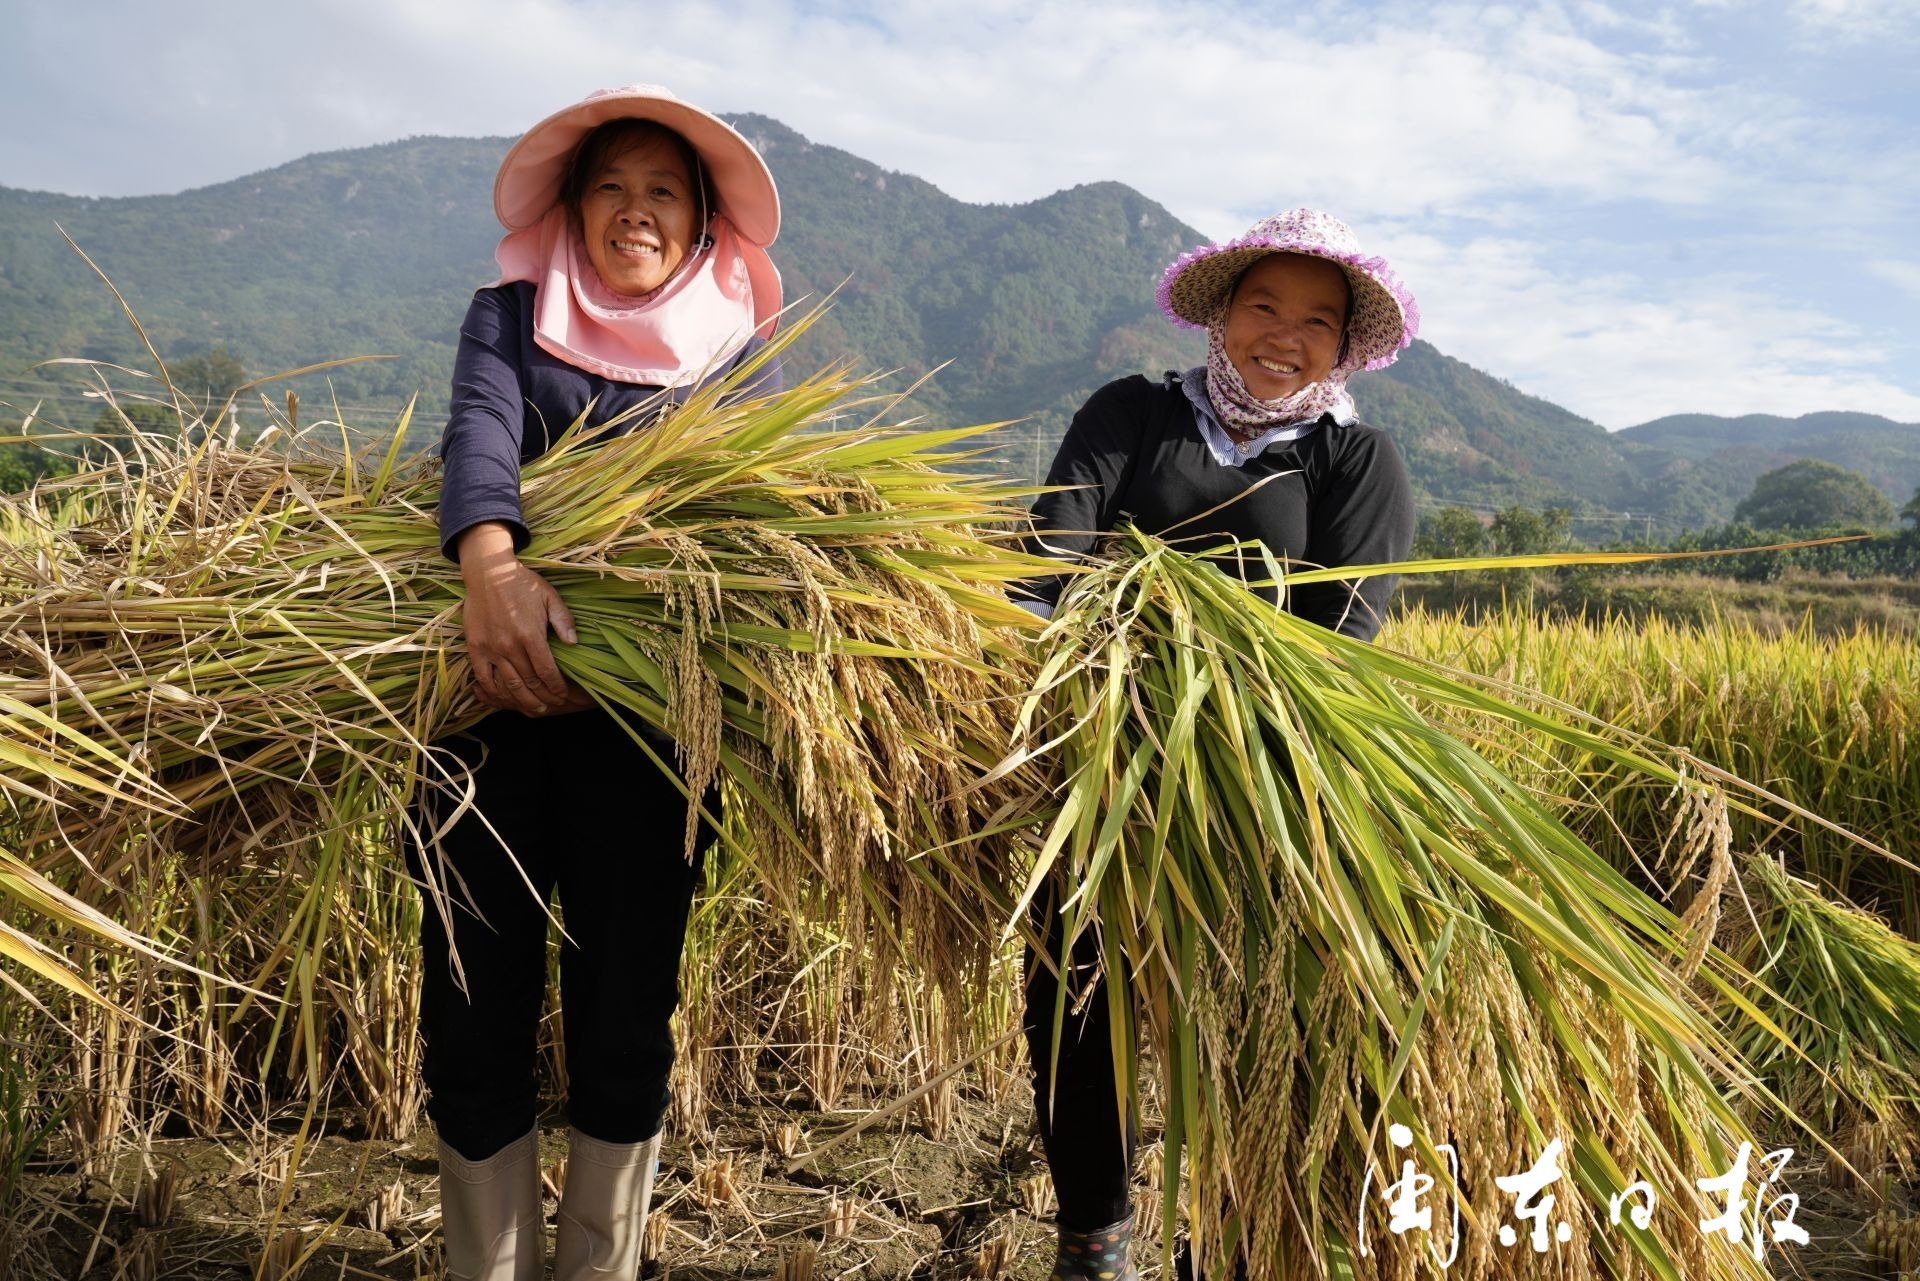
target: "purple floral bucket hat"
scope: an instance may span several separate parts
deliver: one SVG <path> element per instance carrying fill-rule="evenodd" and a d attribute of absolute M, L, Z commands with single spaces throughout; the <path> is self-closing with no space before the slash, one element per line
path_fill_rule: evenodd
<path fill-rule="evenodd" d="M 1412 294 L 1382 259 L 1364 254 L 1352 229 L 1329 214 L 1301 207 L 1256 222 L 1244 235 L 1225 243 L 1202 246 L 1183 254 L 1165 269 L 1157 290 L 1161 310 L 1177 324 L 1203 330 L 1219 314 L 1236 279 L 1258 259 L 1274 253 L 1294 253 L 1323 258 L 1343 268 L 1353 293 L 1341 369 L 1379 369 L 1393 363 L 1418 332 L 1420 314 Z"/>

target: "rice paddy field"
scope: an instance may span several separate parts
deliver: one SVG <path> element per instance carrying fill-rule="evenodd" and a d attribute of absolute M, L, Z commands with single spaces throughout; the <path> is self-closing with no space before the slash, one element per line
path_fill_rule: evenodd
<path fill-rule="evenodd" d="M 687 945 L 673 1099 L 648 1251 L 652 1276 L 1046 1278 L 1053 1192 L 1034 1126 L 1017 995 L 1024 896 L 1049 879 L 1076 889 L 1067 930 L 1092 932 L 1144 1046 L 1130 1076 L 1142 1125 L 1136 1201 L 1149 1276 L 1176 1230 L 1223 1276 L 1237 1255 L 1253 1277 L 1900 1277 L 1920 1267 L 1920 770 L 1920 653 L 1909 629 L 1826 634 L 1647 619 L 1595 624 L 1407 612 L 1370 648 L 1273 613 L 1211 565 L 1132 537 L 1080 580 L 1044 631 L 1001 593 L 1036 567 L 996 533 L 1022 496 L 944 466 L 965 435 L 892 431 L 885 399 L 832 374 L 763 401 L 700 400 L 648 432 L 556 451 L 527 473 L 528 511 L 567 531 L 529 548 L 591 637 L 560 657 L 580 685 L 675 734 L 690 775 L 727 795 Z M 0 1277 L 47 1278 L 438 1276 L 436 1165 L 416 1042 L 419 914 L 436 908 L 400 858 L 424 743 L 478 718 L 459 648 L 457 576 L 438 560 L 431 467 L 302 434 L 288 413 L 289 447 L 242 449 L 191 432 L 0 505 L 0 982 Z M 1536 1169 L 1557 1138 L 1560 1235 L 1533 1249 L 1504 1178 Z M 1439 1177 L 1427 1197 L 1452 1240 L 1391 1232 L 1382 1186 L 1406 1160 Z M 541 1043 L 549 1192 L 565 1183 L 557 968 Z M 1642 1231 L 1609 1203 L 1637 1180 L 1657 1205 Z M 1739 1246 L 1697 1225 L 1743 1197 Z"/>

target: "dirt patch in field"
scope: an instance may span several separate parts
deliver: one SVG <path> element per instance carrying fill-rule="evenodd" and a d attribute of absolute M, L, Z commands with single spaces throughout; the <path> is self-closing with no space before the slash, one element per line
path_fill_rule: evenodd
<path fill-rule="evenodd" d="M 911 1113 L 890 1117 L 850 1137 L 836 1138 L 885 1099 L 827 1114 L 768 1106 L 725 1109 L 707 1137 L 667 1135 L 654 1205 L 659 1254 L 643 1275 L 691 1280 L 774 1276 L 782 1260 L 813 1247 L 815 1277 L 922 1278 L 988 1276 L 1044 1281 L 1052 1266 L 1051 1189 L 1025 1097 L 996 1102 L 962 1090 L 952 1120 L 937 1138 Z M 144 1152 L 122 1152 L 109 1170 L 85 1172 L 56 1144 L 28 1168 L 16 1231 L 15 1278 L 44 1278 L 252 1278 L 275 1224 L 291 1238 L 280 1251 L 307 1256 L 303 1278 L 438 1276 L 437 1146 L 429 1123 L 403 1143 L 353 1138 L 350 1117 L 308 1142 L 290 1179 L 298 1116 L 246 1132 L 209 1138 L 155 1137 Z M 564 1120 L 555 1114 L 542 1128 L 549 1225 L 566 1145 Z M 163 1214 L 152 1205 L 157 1172 L 172 1167 L 173 1203 Z M 794 1168 L 792 1158 L 819 1147 L 811 1163 Z"/>
<path fill-rule="evenodd" d="M 997 1101 L 963 1089 L 946 1130 L 936 1137 L 911 1109 L 895 1110 L 851 1137 L 849 1126 L 890 1102 L 867 1098 L 831 1115 L 769 1105 L 719 1109 L 710 1135 L 667 1137 L 655 1201 L 657 1256 L 642 1275 L 696 1281 L 772 1277 L 811 1248 L 814 1278 L 904 1279 L 980 1277 L 1044 1281 L 1053 1264 L 1051 1189 L 1024 1092 Z M 29 1166 L 15 1229 L 14 1278 L 239 1280 L 297 1274 L 259 1267 L 276 1222 L 283 1237 L 275 1265 L 303 1256 L 302 1278 L 380 1278 L 396 1281 L 439 1275 L 436 1141 L 429 1125 L 401 1143 L 354 1138 L 350 1115 L 308 1142 L 289 1178 L 299 1117 L 213 1138 L 155 1137 L 146 1152 L 124 1151 L 107 1171 L 85 1172 L 56 1145 Z M 1876 1192 L 1832 1186 L 1805 1158 L 1796 1161 L 1794 1185 L 1804 1198 L 1796 1220 L 1814 1240 L 1778 1257 L 1777 1274 L 1825 1278 L 1895 1276 L 1861 1251 L 1862 1225 L 1880 1207 Z M 556 1115 L 543 1130 L 543 1163 L 551 1183 L 565 1152 L 564 1124 Z M 1914 1187 L 1888 1186 L 1894 1209 L 1909 1215 L 1920 1206 Z M 1138 1254 L 1147 1277 L 1164 1275 L 1152 1242 Z M 173 1169 L 171 1206 L 156 1205 L 160 1170 Z M 1142 1205 L 1157 1202 L 1157 1188 L 1136 1187 Z M 811 1152 L 813 1163 L 795 1168 L 789 1155 Z"/>

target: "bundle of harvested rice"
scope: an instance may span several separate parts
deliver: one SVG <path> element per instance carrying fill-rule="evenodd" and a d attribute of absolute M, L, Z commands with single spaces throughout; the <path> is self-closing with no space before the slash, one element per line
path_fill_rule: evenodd
<path fill-rule="evenodd" d="M 1764 1276 L 1755 1258 L 1697 1230 L 1721 1211 L 1694 1181 L 1726 1170 L 1746 1131 L 1723 1095 L 1740 1080 L 1739 1055 L 1679 976 L 1693 952 L 1687 929 L 1570 833 L 1538 799 L 1413 709 L 1411 697 L 1517 719 L 1672 779 L 1658 763 L 1522 710 L 1417 662 L 1296 620 L 1210 564 L 1138 535 L 1123 535 L 1109 564 L 1070 587 L 1043 641 L 1049 653 L 1021 720 L 1024 741 L 1053 744 L 1063 783 L 1030 891 L 1051 875 L 1068 887 L 1064 944 L 1095 930 L 1117 1029 L 1134 1001 L 1162 1081 L 1166 1124 L 1165 1227 L 1172 1234 L 1184 1152 L 1195 1254 L 1206 1275 L 1230 1276 L 1236 1252 L 1254 1281 L 1329 1275 L 1423 1277 L 1457 1245 L 1456 1276 Z M 1544 1256 L 1496 1178 L 1534 1171 L 1558 1142 L 1558 1181 Z M 1433 1231 L 1394 1232 L 1388 1191 L 1409 1161 L 1439 1180 L 1417 1203 L 1431 1212 Z M 1613 1198 L 1639 1179 L 1658 1189 L 1660 1208 L 1645 1232 L 1609 1221 Z M 1135 1059 L 1119 1054 L 1118 1086 L 1132 1087 Z M 1448 1149 L 1461 1163 L 1459 1188 L 1449 1178 Z"/>
<path fill-rule="evenodd" d="M 1743 862 L 1744 903 L 1726 908 L 1728 949 L 1767 985 L 1755 1000 L 1788 1034 L 1784 1044 L 1748 1025 L 1735 1025 L 1743 1051 L 1790 1105 L 1817 1121 L 1862 1178 L 1885 1159 L 1910 1179 L 1920 1158 L 1920 946 L 1893 931 L 1875 915 L 1829 895 L 1765 855 L 1753 855 Z"/>
<path fill-rule="evenodd" d="M 580 643 L 554 646 L 561 670 L 598 699 L 672 735 L 693 795 L 718 778 L 738 800 L 770 893 L 894 947 L 911 938 L 920 971 L 950 981 L 986 960 L 956 929 L 1009 863 L 991 832 L 1010 787 L 972 785 L 1006 747 L 1004 693 L 1020 687 L 1027 660 L 1001 587 L 1034 564 L 984 531 L 1020 493 L 954 470 L 966 432 L 904 433 L 877 426 L 892 402 L 839 372 L 822 373 L 774 396 L 741 397 L 750 368 L 639 431 L 617 436 L 575 431 L 523 471 L 523 509 L 536 536 L 521 559 L 554 582 L 576 618 Z M 438 548 L 436 464 L 403 456 L 401 433 L 371 459 L 318 448 L 311 428 L 285 448 L 236 448 L 184 427 L 177 437 L 140 439 L 128 454 L 8 500 L 0 580 L 0 777 L 15 871 L 7 887 L 77 921 L 85 910 L 32 873 L 75 859 L 102 885 L 145 849 L 199 845 L 215 861 L 386 815 L 401 832 L 420 767 L 442 768 L 426 745 L 485 716 L 468 679 L 460 622 L 461 578 Z M 47 973 L 51 961 L 14 941 L 13 954 Z M 964 888 L 967 910 L 951 912 L 949 897 Z"/>

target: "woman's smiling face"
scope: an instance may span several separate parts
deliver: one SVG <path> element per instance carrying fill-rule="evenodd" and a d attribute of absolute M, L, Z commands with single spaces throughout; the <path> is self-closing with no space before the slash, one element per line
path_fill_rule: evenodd
<path fill-rule="evenodd" d="M 647 294 L 666 282 L 689 255 L 697 232 L 699 193 L 677 147 L 667 138 L 654 138 L 617 152 L 589 176 L 579 199 L 579 221 L 587 255 L 602 281 L 614 292 L 632 297 Z"/>
<path fill-rule="evenodd" d="M 1281 399 L 1327 377 L 1339 355 L 1352 295 L 1344 270 L 1326 259 L 1290 253 L 1265 256 L 1242 274 L 1229 300 L 1224 336 L 1225 352 L 1250 393 L 1260 400 Z"/>

